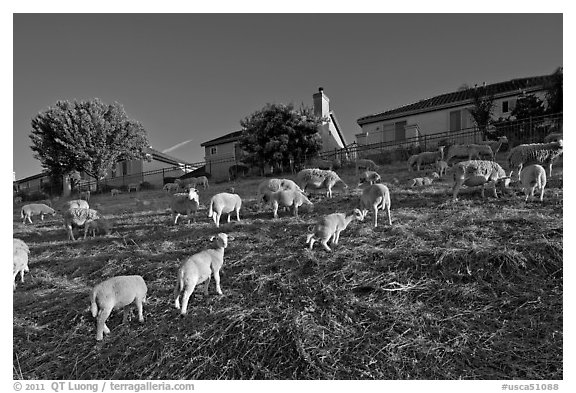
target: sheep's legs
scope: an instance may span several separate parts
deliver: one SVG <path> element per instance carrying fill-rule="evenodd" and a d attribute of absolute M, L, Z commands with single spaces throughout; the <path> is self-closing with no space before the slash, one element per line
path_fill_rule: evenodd
<path fill-rule="evenodd" d="M 219 270 L 214 270 L 213 275 L 214 273 L 214 278 L 216 285 L 216 290 L 219 295 L 221 295 L 223 294 L 220 286 L 220 279 Z"/>
<path fill-rule="evenodd" d="M 177 221 L 180 215 L 181 214 L 177 213 L 175 214 L 174 225 L 178 224 L 177 223 Z"/>
<path fill-rule="evenodd" d="M 103 309 L 99 311 L 97 318 L 97 325 L 96 340 L 99 341 L 103 339 L 103 334 L 105 330 L 107 334 L 110 332 L 105 323 L 109 316 L 112 310 L 111 308 L 106 308 L 108 309 Z"/>
<path fill-rule="evenodd" d="M 236 211 L 236 217 L 238 222 L 240 222 L 239 211 L 241 209 L 237 208 Z"/>
<path fill-rule="evenodd" d="M 29 216 L 27 216 L 29 223 L 32 224 L 31 218 L 30 214 Z"/>
<path fill-rule="evenodd" d="M 321 243 L 325 250 L 330 252 L 332 251 L 328 245 L 327 246 L 328 239 L 323 239 L 321 242 Z"/>
<path fill-rule="evenodd" d="M 374 217 L 374 227 L 377 227 L 377 223 L 378 209 L 375 205 L 373 209 Z"/>
<path fill-rule="evenodd" d="M 392 226 L 391 218 L 390 207 L 388 204 L 386 207 L 386 210 L 389 222 L 389 225 Z"/>
<path fill-rule="evenodd" d="M 231 213 L 232 212 L 228 213 L 227 218 L 227 223 L 230 223 L 230 219 Z"/>
<path fill-rule="evenodd" d="M 204 291 L 203 291 L 205 296 L 208 296 L 209 286 L 211 279 L 210 275 L 206 281 L 204 289 Z"/>
<path fill-rule="evenodd" d="M 187 308 L 190 296 L 192 295 L 195 285 L 191 285 L 191 289 L 187 288 L 185 289 L 183 294 L 182 297 L 182 302 L 181 315 L 183 315 L 183 316 L 187 314 Z"/>
<path fill-rule="evenodd" d="M 278 218 L 278 213 L 277 215 L 278 207 L 278 203 L 275 201 L 274 200 L 273 207 L 273 216 L 274 218 Z"/>
<path fill-rule="evenodd" d="M 143 311 L 143 299 L 137 298 L 136 297 L 136 301 L 135 301 L 138 312 L 138 314 L 139 322 L 142 323 L 144 322 Z"/>

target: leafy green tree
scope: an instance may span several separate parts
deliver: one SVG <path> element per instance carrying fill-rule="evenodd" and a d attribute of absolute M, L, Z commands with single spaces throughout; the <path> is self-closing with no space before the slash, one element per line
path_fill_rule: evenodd
<path fill-rule="evenodd" d="M 32 120 L 32 129 L 30 137 L 35 158 L 39 159 L 43 167 L 48 169 L 51 174 L 56 177 L 66 175 L 74 171 L 84 172 L 99 181 L 105 177 L 118 161 L 141 158 L 145 156 L 144 150 L 148 145 L 146 133 L 141 124 L 129 118 L 120 104 L 107 105 L 98 99 L 88 101 L 59 101 L 53 106 L 35 116 Z"/>
<path fill-rule="evenodd" d="M 546 111 L 551 114 L 554 114 L 563 112 L 563 68 L 559 67 L 551 76 L 550 82 L 545 85 L 546 91 L 546 98 L 548 105 Z"/>
<path fill-rule="evenodd" d="M 244 130 L 239 142 L 240 147 L 245 153 L 242 161 L 263 168 L 266 163 L 274 167 L 287 167 L 290 161 L 301 162 L 308 158 L 316 155 L 322 149 L 322 141 L 317 129 L 325 119 L 315 116 L 312 109 L 303 106 L 296 110 L 292 104 L 287 105 L 281 104 L 267 104 L 264 108 L 255 112 L 240 122 Z"/>
<path fill-rule="evenodd" d="M 482 87 L 473 89 L 473 107 L 468 109 L 469 112 L 478 128 L 486 138 L 488 127 L 491 123 L 494 106 L 494 95 L 486 95 L 486 89 Z"/>
<path fill-rule="evenodd" d="M 511 115 L 515 117 L 518 120 L 526 119 L 532 117 L 540 116 L 545 114 L 544 102 L 539 98 L 533 94 L 526 94 L 518 98 L 515 108 L 512 110 Z"/>

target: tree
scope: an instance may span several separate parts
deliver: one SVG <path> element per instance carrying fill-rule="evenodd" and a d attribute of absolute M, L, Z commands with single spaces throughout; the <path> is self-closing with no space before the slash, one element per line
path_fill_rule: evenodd
<path fill-rule="evenodd" d="M 532 117 L 540 116 L 545 114 L 544 102 L 539 98 L 533 94 L 524 94 L 517 99 L 515 108 L 512 110 L 511 115 L 515 117 L 518 120 L 526 119 Z"/>
<path fill-rule="evenodd" d="M 145 156 L 144 150 L 148 145 L 146 133 L 141 124 L 129 118 L 120 104 L 107 105 L 98 99 L 88 101 L 59 101 L 53 106 L 35 116 L 32 120 L 32 129 L 30 137 L 32 144 L 31 149 L 35 152 L 34 157 L 40 160 L 42 166 L 47 169 L 54 176 L 63 176 L 75 171 L 84 172 L 98 181 L 102 180 L 118 161 L 141 158 Z"/>
<path fill-rule="evenodd" d="M 551 81 L 545 84 L 546 92 L 546 98 L 548 105 L 546 111 L 551 114 L 554 114 L 563 112 L 563 68 L 559 67 L 551 76 Z"/>
<path fill-rule="evenodd" d="M 486 91 L 485 87 L 479 88 L 475 87 L 472 93 L 473 95 L 473 108 L 469 108 L 468 110 L 478 128 L 482 133 L 484 137 L 488 136 L 488 127 L 492 119 L 492 114 L 494 107 L 494 95 L 486 95 Z"/>
<path fill-rule="evenodd" d="M 291 159 L 295 162 L 302 162 L 305 158 L 314 156 L 321 150 L 322 146 L 321 138 L 318 132 L 318 128 L 325 119 L 315 116 L 312 109 L 302 106 L 296 111 L 293 105 L 275 104 L 267 104 L 264 108 L 255 112 L 240 122 L 244 130 L 239 142 L 240 147 L 245 151 L 244 162 L 263 168 L 266 163 L 274 167 L 287 167 Z"/>

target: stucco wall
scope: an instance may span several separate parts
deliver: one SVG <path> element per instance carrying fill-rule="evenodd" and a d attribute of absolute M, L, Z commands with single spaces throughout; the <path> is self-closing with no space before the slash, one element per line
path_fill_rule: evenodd
<path fill-rule="evenodd" d="M 228 180 L 229 176 L 228 168 L 235 164 L 235 144 L 238 142 L 230 142 L 214 146 L 209 146 L 205 147 L 206 168 L 206 172 L 212 176 L 211 180 L 215 182 Z M 216 146 L 216 152 L 212 155 L 211 149 Z"/>

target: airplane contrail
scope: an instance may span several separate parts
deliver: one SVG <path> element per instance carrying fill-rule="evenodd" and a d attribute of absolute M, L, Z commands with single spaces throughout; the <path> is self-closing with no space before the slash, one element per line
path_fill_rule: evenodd
<path fill-rule="evenodd" d="M 173 146 L 163 150 L 162 153 L 168 153 L 176 149 L 181 147 L 186 144 L 192 141 L 192 139 L 191 139 L 184 141 L 177 144 Z"/>

